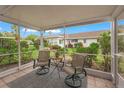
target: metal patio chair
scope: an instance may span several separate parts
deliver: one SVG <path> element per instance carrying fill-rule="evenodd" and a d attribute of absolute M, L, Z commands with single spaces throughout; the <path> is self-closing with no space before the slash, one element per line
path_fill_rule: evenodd
<path fill-rule="evenodd" d="M 33 68 L 39 67 L 36 71 L 37 74 L 40 75 L 41 75 L 45 74 L 49 72 L 50 64 L 50 51 L 46 50 L 43 50 L 39 51 L 38 59 L 36 60 L 34 60 Z"/>
<path fill-rule="evenodd" d="M 85 56 L 83 56 L 79 54 L 74 54 L 72 58 L 71 65 L 72 66 L 64 66 L 63 69 L 68 75 L 66 77 L 64 81 L 65 83 L 66 84 L 71 87 L 76 87 L 74 88 L 78 87 L 81 87 L 82 83 L 82 79 L 84 79 L 87 75 L 87 74 L 84 68 L 85 60 Z"/>

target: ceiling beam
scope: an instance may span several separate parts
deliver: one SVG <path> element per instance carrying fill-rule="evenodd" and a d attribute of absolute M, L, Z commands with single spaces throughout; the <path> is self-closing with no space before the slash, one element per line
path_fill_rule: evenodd
<path fill-rule="evenodd" d="M 112 17 L 116 16 L 117 15 L 119 11 L 121 11 L 123 7 L 122 6 L 118 6 L 112 14 L 112 15 L 109 16 L 109 15 L 104 16 L 100 17 L 96 17 L 85 19 L 78 20 L 67 22 L 66 21 L 63 23 L 53 25 L 47 26 L 43 26 L 39 27 L 35 26 L 32 24 L 22 21 L 18 19 L 14 18 L 11 17 L 6 15 L 7 11 L 8 11 L 14 7 L 14 8 L 17 6 L 6 6 L 6 8 L 2 11 L 0 11 L 0 20 L 4 21 L 9 22 L 23 26 L 34 29 L 41 31 L 47 30 L 54 29 L 62 28 L 63 26 L 68 27 L 73 26 L 84 25 L 96 23 L 107 21 L 110 21 Z"/>
<path fill-rule="evenodd" d="M 121 5 L 117 7 L 113 12 L 111 16 L 113 17 L 111 18 L 115 18 L 118 17 L 123 10 L 124 10 L 124 6 L 122 5 Z"/>
<path fill-rule="evenodd" d="M 44 27 L 45 30 L 55 29 L 60 28 L 64 27 L 62 26 L 68 27 L 75 26 L 84 25 L 96 23 L 102 22 L 109 21 L 111 20 L 111 16 L 103 16 L 101 17 L 96 17 L 85 19 L 74 21 L 62 23 L 60 24 L 52 25 Z"/>
<path fill-rule="evenodd" d="M 4 14 L 8 12 L 6 11 L 8 11 L 14 7 L 16 6 L 13 5 L 6 5 L 5 8 L 0 11 L 0 14 Z"/>
<path fill-rule="evenodd" d="M 6 22 L 11 23 L 22 26 L 33 29 L 40 31 L 42 31 L 44 30 L 39 27 L 33 25 L 26 22 L 24 22 L 15 18 L 10 17 L 3 14 L 0 14 L 0 20 Z"/>

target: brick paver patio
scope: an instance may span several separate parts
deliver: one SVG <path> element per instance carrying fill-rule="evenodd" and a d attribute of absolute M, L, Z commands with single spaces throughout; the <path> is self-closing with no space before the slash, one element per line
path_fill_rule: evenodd
<path fill-rule="evenodd" d="M 40 76 L 36 75 L 35 71 L 32 67 L 28 67 L 30 68 L 27 68 L 23 70 L 10 75 L 2 78 L 0 80 L 0 87 L 3 88 L 12 88 L 16 87 L 25 88 L 31 87 L 29 88 L 38 87 L 38 88 L 42 87 L 40 88 L 45 87 L 54 87 L 52 88 L 57 87 L 55 88 L 60 87 L 66 88 L 67 87 L 64 83 L 64 81 L 65 73 L 63 72 L 60 73 L 61 77 L 61 79 L 59 79 L 57 72 L 56 70 L 51 76 L 47 76 L 50 74 Z M 88 74 L 87 81 L 87 87 L 90 88 L 109 88 L 113 87 L 111 81 L 95 77 L 93 76 L 89 76 Z"/>

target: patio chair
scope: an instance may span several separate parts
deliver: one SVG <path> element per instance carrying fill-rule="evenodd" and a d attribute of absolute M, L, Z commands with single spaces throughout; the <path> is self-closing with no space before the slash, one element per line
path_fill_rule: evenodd
<path fill-rule="evenodd" d="M 38 75 L 42 75 L 48 73 L 49 72 L 50 64 L 50 51 L 46 50 L 42 50 L 40 51 L 39 52 L 38 59 L 36 60 L 34 60 L 33 68 L 39 67 L 41 67 L 37 69 L 36 72 Z"/>
<path fill-rule="evenodd" d="M 74 88 L 78 87 L 81 87 L 82 83 L 82 79 L 84 79 L 87 75 L 87 74 L 84 68 L 85 61 L 85 57 L 83 57 L 83 56 L 78 54 L 74 54 L 72 58 L 71 65 L 72 66 L 64 66 L 63 69 L 68 75 L 66 77 L 64 81 L 65 83 L 66 84 L 71 87 L 76 87 Z"/>

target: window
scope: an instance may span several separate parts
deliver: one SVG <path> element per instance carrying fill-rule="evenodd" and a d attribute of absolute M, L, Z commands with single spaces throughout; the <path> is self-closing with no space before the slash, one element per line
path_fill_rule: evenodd
<path fill-rule="evenodd" d="M 59 44 L 62 44 L 63 42 L 63 40 L 59 40 Z"/>
<path fill-rule="evenodd" d="M 71 42 L 78 42 L 78 40 L 76 39 L 72 39 Z"/>
<path fill-rule="evenodd" d="M 82 40 L 85 42 L 83 43 L 86 43 L 86 39 Z"/>

